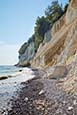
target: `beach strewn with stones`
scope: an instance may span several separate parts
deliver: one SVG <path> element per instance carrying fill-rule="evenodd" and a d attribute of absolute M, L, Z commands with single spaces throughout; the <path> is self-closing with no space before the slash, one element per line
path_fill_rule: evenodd
<path fill-rule="evenodd" d="M 58 84 L 56 80 L 48 80 L 39 79 L 35 79 L 25 82 L 21 83 L 23 84 L 23 88 L 18 92 L 16 93 L 19 94 L 17 98 L 13 98 L 11 101 L 12 103 L 12 107 L 10 111 L 9 110 L 8 115 L 77 115 L 77 95 L 73 94 L 66 94 Z"/>

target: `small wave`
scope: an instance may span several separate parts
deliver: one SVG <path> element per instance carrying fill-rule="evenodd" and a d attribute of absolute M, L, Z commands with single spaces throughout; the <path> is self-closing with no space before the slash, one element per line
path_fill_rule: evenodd
<path fill-rule="evenodd" d="M 8 74 L 8 76 L 21 70 L 22 70 L 22 68 L 13 66 L 0 66 L 0 76 L 7 76 Z"/>

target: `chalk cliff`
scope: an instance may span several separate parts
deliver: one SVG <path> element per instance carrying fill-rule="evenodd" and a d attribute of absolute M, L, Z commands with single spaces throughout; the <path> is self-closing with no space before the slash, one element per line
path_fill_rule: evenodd
<path fill-rule="evenodd" d="M 52 38 L 50 42 L 46 44 L 39 50 L 34 58 L 32 65 L 33 64 L 37 66 L 38 66 L 38 62 L 40 67 L 41 66 L 40 64 L 45 67 L 45 66 L 49 66 L 50 64 L 50 66 L 61 63 L 62 64 L 66 63 L 67 59 L 71 56 L 75 54 L 77 49 L 77 1 L 73 0 L 72 0 L 65 15 L 60 18 L 61 19 L 57 21 L 53 26 L 51 32 Z M 43 62 L 42 64 L 41 62 L 43 58 Z"/>
<path fill-rule="evenodd" d="M 24 53 L 19 55 L 19 61 L 18 65 L 21 66 L 26 66 L 30 65 L 30 60 L 34 57 L 35 53 L 34 42 L 31 42 L 27 48 L 26 49 Z"/>
<path fill-rule="evenodd" d="M 35 45 L 34 41 L 29 42 L 31 43 L 26 43 L 22 45 L 19 52 L 20 52 L 19 55 L 19 61 L 18 66 L 28 66 L 29 63 L 29 66 L 32 60 L 35 56 L 36 51 L 35 50 Z M 38 50 L 39 52 L 40 50 L 44 44 L 46 44 L 50 41 L 52 37 L 51 36 L 51 30 L 49 30 L 45 33 L 44 38 L 44 39 L 42 43 L 40 43 Z M 26 50 L 22 53 L 20 51 L 22 50 Z M 25 47 L 25 44 L 27 44 L 27 47 Z M 24 47 L 24 48 L 23 49 L 23 47 Z"/>
<path fill-rule="evenodd" d="M 72 92 L 77 92 L 77 58 L 77 0 L 71 0 L 70 4 L 69 5 L 66 13 L 53 25 L 52 29 L 47 32 L 46 33 L 43 41 L 40 45 L 37 51 L 37 53 L 35 53 L 34 44 L 33 42 L 31 43 L 30 44 L 23 55 L 21 55 L 19 61 L 19 65 L 23 66 L 27 65 L 28 61 L 30 63 L 32 67 L 39 68 L 43 69 L 46 73 L 44 77 L 47 78 L 51 79 L 52 78 L 61 80 L 61 84 L 65 91 Z"/>
<path fill-rule="evenodd" d="M 32 66 L 40 68 L 43 68 L 46 72 L 47 73 L 45 77 L 51 78 L 55 78 L 60 79 L 61 77 L 61 82 L 62 86 L 66 91 L 71 92 L 77 92 L 77 60 L 77 0 L 71 0 L 71 1 L 67 10 L 66 14 L 65 14 L 54 24 L 52 28 L 51 33 L 52 38 L 50 42 L 47 43 L 42 46 L 41 47 L 37 52 L 33 60 L 32 61 Z"/>

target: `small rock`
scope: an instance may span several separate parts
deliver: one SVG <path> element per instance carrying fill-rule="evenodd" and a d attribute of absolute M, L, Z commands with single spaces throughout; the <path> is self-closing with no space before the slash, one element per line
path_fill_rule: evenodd
<path fill-rule="evenodd" d="M 28 97 L 27 96 L 24 100 L 27 102 L 28 101 Z"/>
<path fill-rule="evenodd" d="M 55 112 L 58 114 L 62 114 L 62 110 L 60 109 L 59 109 Z"/>
<path fill-rule="evenodd" d="M 43 111 L 46 109 L 42 108 L 42 112 Z"/>
<path fill-rule="evenodd" d="M 75 106 L 77 104 L 76 100 L 74 100 L 73 103 Z"/>
<path fill-rule="evenodd" d="M 63 105 L 64 104 L 67 102 L 63 101 Z"/>
<path fill-rule="evenodd" d="M 22 72 L 22 70 L 19 70 L 19 72 Z"/>
<path fill-rule="evenodd" d="M 68 108 L 69 111 L 73 109 L 73 107 L 71 106 L 69 107 Z"/>
<path fill-rule="evenodd" d="M 40 96 L 42 94 L 46 92 L 43 90 L 42 89 L 39 93 Z"/>

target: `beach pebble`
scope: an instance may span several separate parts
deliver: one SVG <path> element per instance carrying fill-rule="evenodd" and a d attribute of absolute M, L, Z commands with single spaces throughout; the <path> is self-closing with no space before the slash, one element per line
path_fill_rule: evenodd
<path fill-rule="evenodd" d="M 27 102 L 28 101 L 28 97 L 27 96 L 24 100 Z"/>
<path fill-rule="evenodd" d="M 69 111 L 73 109 L 73 107 L 71 106 L 69 107 L 68 108 Z"/>
<path fill-rule="evenodd" d="M 43 90 L 42 89 L 39 93 L 40 96 L 42 94 L 46 92 Z"/>
<path fill-rule="evenodd" d="M 67 102 L 63 101 L 63 105 L 64 104 Z"/>
<path fill-rule="evenodd" d="M 75 106 L 77 104 L 76 100 L 74 100 L 73 103 Z"/>

